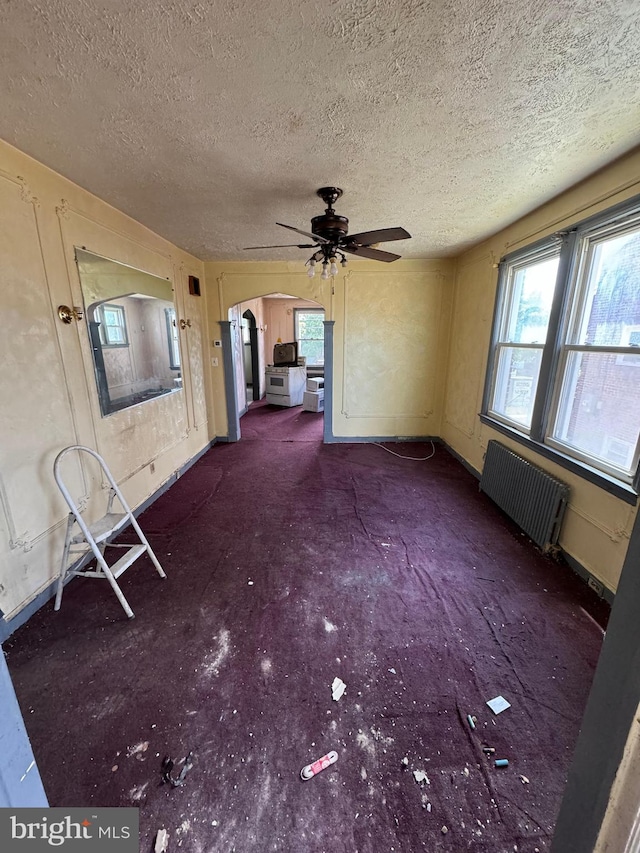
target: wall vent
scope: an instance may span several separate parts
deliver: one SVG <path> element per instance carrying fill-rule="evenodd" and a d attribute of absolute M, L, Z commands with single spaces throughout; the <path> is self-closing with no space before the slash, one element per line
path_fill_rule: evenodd
<path fill-rule="evenodd" d="M 530 463 L 497 441 L 491 439 L 488 443 L 480 484 L 480 488 L 540 547 L 546 550 L 557 543 L 561 524 L 569 494 L 569 487 L 540 468 Z"/>

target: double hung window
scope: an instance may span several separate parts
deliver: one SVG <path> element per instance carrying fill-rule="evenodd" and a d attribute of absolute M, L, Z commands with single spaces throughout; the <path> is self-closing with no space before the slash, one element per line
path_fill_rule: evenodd
<path fill-rule="evenodd" d="M 490 410 L 497 418 L 526 433 L 530 432 L 543 352 L 547 337 L 551 307 L 554 295 L 559 258 L 559 247 L 551 246 L 516 259 L 505 267 L 506 277 L 504 284 L 504 309 L 501 313 L 500 328 L 494 351 L 494 366 Z"/>
<path fill-rule="evenodd" d="M 295 309 L 295 338 L 298 343 L 298 353 L 306 358 L 307 366 L 319 367 L 324 365 L 324 309 Z"/>
<path fill-rule="evenodd" d="M 637 490 L 640 438 L 640 201 L 580 223 L 572 230 L 505 257 L 500 266 L 498 294 L 482 418 L 525 443 L 532 442 L 540 451 L 606 487 L 617 483 Z"/>
<path fill-rule="evenodd" d="M 124 347 L 129 345 L 126 325 L 125 312 L 123 306 L 103 303 L 99 307 L 97 312 L 100 324 L 99 331 L 101 342 L 103 346 L 112 347 Z"/>

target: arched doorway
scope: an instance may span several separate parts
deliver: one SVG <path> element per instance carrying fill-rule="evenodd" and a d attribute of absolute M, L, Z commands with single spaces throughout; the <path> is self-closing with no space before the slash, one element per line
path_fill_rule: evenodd
<path fill-rule="evenodd" d="M 266 404 L 266 368 L 273 363 L 274 346 L 279 342 L 297 341 L 299 355 L 306 359 L 306 352 L 310 359 L 308 377 L 324 380 L 322 407 L 312 412 L 295 403 L 299 410 L 319 418 L 324 441 L 331 441 L 330 418 L 330 386 L 332 375 L 333 322 L 326 322 L 323 305 L 315 301 L 283 293 L 273 293 L 235 304 L 229 309 L 228 320 L 221 322 L 223 340 L 228 423 L 228 441 L 238 441 L 241 436 L 240 422 L 253 403 Z"/>

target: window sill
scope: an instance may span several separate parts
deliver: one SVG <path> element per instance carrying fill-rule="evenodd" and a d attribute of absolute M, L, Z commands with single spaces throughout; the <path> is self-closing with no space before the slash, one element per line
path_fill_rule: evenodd
<path fill-rule="evenodd" d="M 489 426 L 498 432 L 509 437 L 513 440 L 588 481 L 627 503 L 635 506 L 638 498 L 638 492 L 630 485 L 625 484 L 595 469 L 561 453 L 550 446 L 542 444 L 494 419 L 487 415 L 479 414 L 481 422 Z"/>

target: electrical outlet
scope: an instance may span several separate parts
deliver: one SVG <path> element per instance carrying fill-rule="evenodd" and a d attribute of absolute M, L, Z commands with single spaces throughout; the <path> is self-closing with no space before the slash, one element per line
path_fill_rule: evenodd
<path fill-rule="evenodd" d="M 589 576 L 588 581 L 588 586 L 592 589 L 602 598 L 603 592 L 603 584 L 594 578 Z"/>

